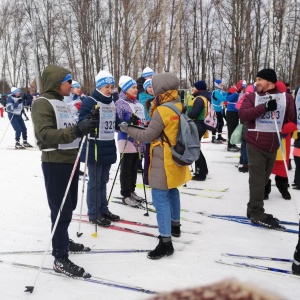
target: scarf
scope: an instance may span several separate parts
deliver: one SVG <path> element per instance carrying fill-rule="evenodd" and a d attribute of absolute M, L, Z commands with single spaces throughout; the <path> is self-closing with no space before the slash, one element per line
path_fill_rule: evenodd
<path fill-rule="evenodd" d="M 158 94 L 154 99 L 152 102 L 150 113 L 150 116 L 151 118 L 156 108 L 160 105 L 164 103 L 169 102 L 173 100 L 177 100 L 179 98 L 178 91 L 176 90 L 170 90 L 162 94 Z"/>

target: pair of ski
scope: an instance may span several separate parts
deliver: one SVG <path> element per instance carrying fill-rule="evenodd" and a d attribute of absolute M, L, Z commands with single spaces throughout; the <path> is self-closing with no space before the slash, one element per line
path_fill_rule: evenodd
<path fill-rule="evenodd" d="M 212 218 L 220 219 L 229 221 L 236 222 L 242 224 L 258 227 L 263 228 L 267 228 L 267 227 L 264 226 L 259 224 L 253 223 L 252 224 L 251 220 L 246 217 L 242 216 L 230 215 L 228 215 L 208 214 L 203 212 L 197 212 L 204 216 L 206 216 Z M 291 233 L 298 234 L 298 230 L 290 229 L 283 226 L 283 225 L 298 226 L 299 224 L 295 222 L 285 221 L 279 221 L 280 225 L 280 228 L 276 229 L 273 230 L 276 230 Z M 272 228 L 268 228 L 269 229 L 274 229 Z"/>
<path fill-rule="evenodd" d="M 294 275 L 292 271 L 290 270 L 283 269 L 272 267 L 241 262 L 234 262 L 226 260 L 218 259 L 220 260 L 216 260 L 216 262 L 221 264 L 238 267 L 242 268 L 253 269 L 281 275 L 291 276 L 300 279 L 300 275 Z M 244 255 L 228 253 L 223 253 L 222 256 L 233 258 L 244 259 L 258 260 L 269 261 L 273 261 L 278 262 L 287 263 L 291 264 L 294 261 L 291 259 L 272 257 L 260 256 Z"/>
<path fill-rule="evenodd" d="M 115 223 L 121 224 L 132 225 L 141 227 L 152 228 L 156 228 L 157 230 L 158 226 L 156 225 L 150 224 L 142 222 L 128 220 L 126 219 L 121 219 Z M 182 233 L 193 234 L 198 234 L 202 231 L 191 230 L 187 231 L 185 230 L 181 230 Z M 73 214 L 73 216 L 81 216 L 78 214 Z M 89 217 L 86 215 L 82 215 L 82 217 Z"/>
<path fill-rule="evenodd" d="M 109 286 L 111 287 L 124 289 L 136 292 L 139 292 L 149 294 L 156 294 L 157 292 L 150 290 L 142 288 L 141 287 L 109 280 L 94 276 L 90 277 L 92 278 L 74 277 L 70 277 L 72 278 L 70 279 L 75 279 L 87 282 L 92 283 Z M 2 260 L 0 260 L 0 263 L 9 265 L 14 267 L 19 268 L 30 270 L 37 270 L 41 267 L 38 266 L 20 263 L 14 262 L 10 262 Z M 53 269 L 44 267 L 42 267 L 40 272 L 52 275 L 57 276 L 68 278 L 70 278 L 60 273 L 56 273 Z M 30 286 L 26 286 L 26 290 L 24 291 L 31 292 L 32 292 L 34 287 Z"/>
<path fill-rule="evenodd" d="M 104 228 L 109 229 L 124 232 L 129 233 L 156 238 L 159 237 L 155 234 L 151 233 L 137 230 L 129 228 L 119 226 L 115 225 L 111 225 L 107 227 Z M 172 241 L 178 243 L 187 244 L 191 244 L 193 240 L 187 240 L 180 238 L 172 238 Z M 93 226 L 95 225 L 88 222 L 90 221 L 82 219 L 81 218 L 81 222 L 87 224 L 93 225 Z M 80 219 L 74 218 L 72 218 L 72 221 L 79 222 L 80 222 Z"/>

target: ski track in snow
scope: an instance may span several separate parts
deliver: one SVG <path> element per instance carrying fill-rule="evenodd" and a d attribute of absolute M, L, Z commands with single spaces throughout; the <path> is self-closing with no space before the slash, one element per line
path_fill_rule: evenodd
<path fill-rule="evenodd" d="M 300 299 L 299 279 L 291 276 L 283 276 L 248 268 L 240 268 L 219 264 L 214 261 L 222 258 L 222 253 L 230 253 L 259 256 L 292 258 L 298 237 L 284 232 L 253 227 L 225 220 L 212 218 L 191 212 L 182 212 L 181 216 L 189 220 L 201 221 L 201 224 L 181 220 L 182 230 L 201 231 L 197 235 L 183 234 L 182 239 L 190 239 L 194 241 L 172 256 L 155 261 L 149 260 L 144 252 L 132 253 L 105 253 L 89 255 L 71 255 L 71 260 L 93 275 L 104 279 L 159 292 L 209 284 L 231 277 L 258 286 L 276 293 L 287 299 Z M 47 203 L 39 151 L 12 151 L 7 148 L 14 145 L 14 131 L 10 125 L 0 146 L 1 168 L 0 252 L 11 251 L 46 250 L 50 235 L 50 211 Z M 239 173 L 236 167 L 239 161 L 238 154 L 226 152 L 226 145 L 210 144 L 211 138 L 203 140 L 201 147 L 208 164 L 209 178 L 203 182 L 187 182 L 188 189 L 179 189 L 183 192 L 223 197 L 220 199 L 198 197 L 181 193 L 182 208 L 212 214 L 245 216 L 249 193 L 248 180 L 248 173 Z M 33 284 L 37 274 L 37 270 L 16 268 L 10 265 L 0 264 L 1 299 L 17 300 L 26 298 L 47 300 L 60 299 L 133 299 L 148 299 L 152 296 L 133 291 L 101 285 L 40 273 L 33 293 L 29 295 L 24 293 L 25 287 Z M 98 227 L 98 238 L 91 237 L 94 232 L 94 227 L 81 224 L 80 230 L 83 234 L 79 239 L 76 234 L 79 230 L 78 222 L 71 222 L 69 229 L 70 238 L 93 249 L 154 249 L 158 242 L 155 238 L 111 230 Z M 300 208 L 300 191 L 290 190 L 293 200 L 285 201 L 273 185 L 270 197 L 265 203 L 266 212 L 271 213 L 277 218 L 288 221 L 299 222 L 294 203 Z M 149 216 L 144 216 L 145 211 L 124 206 L 111 202 L 109 206 L 110 210 L 122 218 L 156 225 L 156 214 L 149 211 Z M 44 255 L 0 254 L 0 260 L 40 266 Z M 9 123 L 6 112 L 4 118 L 0 118 L 0 141 Z M 109 195 L 118 165 L 118 161 L 112 166 L 107 191 Z M 32 122 L 26 122 L 29 143 L 34 144 Z M 126 227 L 159 235 L 156 228 L 142 228 L 132 225 Z M 119 174 L 113 189 L 111 198 L 120 196 Z M 79 180 L 78 203 L 75 213 L 79 214 L 83 180 Z M 43 267 L 52 268 L 53 259 L 52 255 L 47 255 Z M 275 261 L 262 261 L 261 265 L 280 268 L 280 264 Z M 200 191 L 192 188 L 218 190 L 229 188 L 226 192 L 208 191 Z M 146 189 L 148 202 L 152 202 L 151 189 Z M 144 197 L 144 190 L 138 187 L 135 192 Z M 247 262 L 242 258 L 230 258 L 234 262 Z M 294 167 L 293 161 L 293 170 L 289 172 L 289 179 L 293 181 Z M 88 213 L 84 197 L 83 214 Z M 141 174 L 138 174 L 137 183 L 142 184 Z M 286 262 L 285 269 L 290 270 L 292 265 Z M 270 176 L 274 184 L 274 175 Z"/>

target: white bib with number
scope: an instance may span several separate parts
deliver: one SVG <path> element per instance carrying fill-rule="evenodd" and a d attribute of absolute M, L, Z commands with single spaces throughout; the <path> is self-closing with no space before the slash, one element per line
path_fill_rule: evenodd
<path fill-rule="evenodd" d="M 115 125 L 116 119 L 116 108 L 114 102 L 112 102 L 109 104 L 105 104 L 101 102 L 97 102 L 99 109 L 100 119 L 98 132 L 99 132 L 98 136 L 99 140 L 114 140 Z"/>
<path fill-rule="evenodd" d="M 256 93 L 255 103 L 255 107 L 261 104 L 263 104 L 270 100 L 270 96 L 277 101 L 277 109 L 274 111 L 268 111 L 266 112 L 261 116 L 256 119 L 256 123 L 254 131 L 269 132 L 277 132 L 276 127 L 274 119 L 275 116 L 279 132 L 282 130 L 282 129 L 284 118 L 286 107 L 286 97 L 285 93 L 275 94 L 270 94 L 262 96 L 260 96 Z"/>
<path fill-rule="evenodd" d="M 47 99 L 52 106 L 54 110 L 56 118 L 57 125 L 57 129 L 64 129 L 68 127 L 73 126 L 77 124 L 72 113 L 70 108 L 65 102 L 58 100 L 51 100 Z M 60 144 L 58 145 L 58 149 L 62 150 L 75 149 L 79 148 L 80 138 L 76 138 L 72 143 L 64 144 Z"/>
<path fill-rule="evenodd" d="M 144 107 L 141 103 L 137 103 L 133 104 L 134 103 L 129 103 L 129 105 L 131 109 L 141 121 L 144 124 L 146 120 L 145 118 Z"/>

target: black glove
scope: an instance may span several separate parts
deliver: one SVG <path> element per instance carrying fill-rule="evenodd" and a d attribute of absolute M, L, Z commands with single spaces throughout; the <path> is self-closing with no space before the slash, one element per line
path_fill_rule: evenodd
<path fill-rule="evenodd" d="M 133 114 L 130 119 L 129 122 L 129 124 L 134 125 L 139 125 L 140 123 L 140 118 L 139 118 L 134 114 Z"/>
<path fill-rule="evenodd" d="M 272 99 L 270 100 L 265 103 L 265 107 L 267 111 L 275 111 L 277 108 L 277 103 L 276 99 Z"/>
<path fill-rule="evenodd" d="M 22 103 L 24 101 L 22 99 L 18 99 L 18 103 Z"/>
<path fill-rule="evenodd" d="M 74 133 L 76 137 L 81 137 L 88 134 L 93 130 L 99 126 L 99 121 L 92 119 L 84 119 L 83 121 L 79 123 L 75 126 L 74 127 Z"/>
<path fill-rule="evenodd" d="M 98 120 L 99 121 L 100 116 L 99 111 L 99 107 L 95 108 L 97 109 L 92 109 L 88 115 L 87 118 L 95 120 Z"/>

